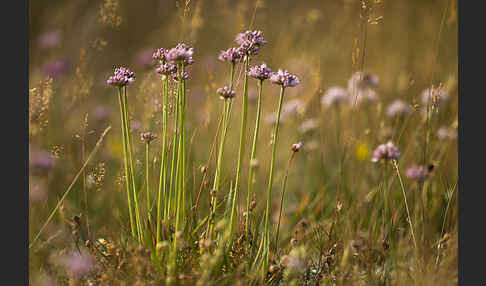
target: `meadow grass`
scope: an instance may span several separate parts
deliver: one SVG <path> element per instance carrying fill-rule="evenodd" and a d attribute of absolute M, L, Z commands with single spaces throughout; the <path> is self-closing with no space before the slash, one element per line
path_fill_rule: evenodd
<path fill-rule="evenodd" d="M 33 44 L 31 52 L 29 103 L 30 184 L 29 193 L 29 256 L 30 281 L 35 285 L 450 285 L 457 284 L 457 66 L 455 3 L 449 2 L 397 1 L 385 4 L 380 1 L 311 1 L 301 5 L 288 1 L 213 1 L 138 4 L 126 1 L 106 0 L 98 7 L 62 4 L 48 11 L 34 3 L 31 17 Z M 66 28 L 43 33 L 34 25 L 50 21 Z M 73 26 L 69 19 L 91 23 L 93 18 L 78 18 L 84 13 L 98 18 L 97 24 Z M 66 34 L 69 28 L 83 36 L 79 40 Z M 68 58 L 81 47 L 80 59 Z M 41 11 L 61 15 L 50 20 Z M 73 133 L 82 144 L 72 142 Z M 85 119 L 79 130 L 79 118 Z"/>

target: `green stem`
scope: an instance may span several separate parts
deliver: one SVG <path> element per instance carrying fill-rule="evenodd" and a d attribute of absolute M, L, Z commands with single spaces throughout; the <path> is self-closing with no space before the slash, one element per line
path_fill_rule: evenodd
<path fill-rule="evenodd" d="M 233 235 L 234 227 L 238 220 L 237 215 L 237 210 L 238 194 L 240 177 L 243 158 L 245 146 L 245 139 L 247 115 L 248 95 L 248 72 L 249 70 L 250 58 L 247 54 L 245 64 L 244 87 L 242 107 L 242 116 L 240 136 L 238 157 L 237 170 L 235 186 L 233 198 L 233 202 L 230 220 L 230 238 Z"/>
<path fill-rule="evenodd" d="M 222 116 L 223 116 L 221 133 L 220 144 L 218 153 L 217 164 L 214 181 L 213 182 L 213 189 L 219 190 L 221 177 L 221 172 L 223 157 L 224 149 L 224 145 L 228 128 L 228 124 L 230 115 L 232 100 L 230 99 L 225 99 L 224 101 L 223 112 Z M 211 239 L 212 237 L 212 229 L 213 231 L 215 213 L 217 200 L 216 196 L 211 197 L 211 211 L 210 218 L 208 224 L 208 233 Z M 230 89 L 233 90 L 235 67 L 235 63 L 232 63 L 230 77 Z"/>
<path fill-rule="evenodd" d="M 251 217 L 250 212 L 250 205 L 252 194 L 253 177 L 255 166 L 252 166 L 252 162 L 254 162 L 256 157 L 256 149 L 259 131 L 260 122 L 261 108 L 262 88 L 263 82 L 261 79 L 258 83 L 258 94 L 257 111 L 254 134 L 251 153 L 250 160 L 250 164 L 248 180 L 247 206 L 245 230 L 246 232 L 246 237 L 248 245 L 248 250 L 250 247 L 250 243 L 249 234 Z"/>
<path fill-rule="evenodd" d="M 125 126 L 126 126 L 124 113 L 124 107 L 121 88 L 119 88 L 118 91 L 120 110 L 122 130 L 122 136 L 123 152 L 125 172 L 126 185 L 127 193 L 127 198 L 129 211 L 129 215 L 132 237 L 134 239 L 137 234 L 135 227 L 135 221 L 133 215 L 132 203 L 130 191 L 130 182 L 128 162 L 127 156 L 126 133 Z"/>
<path fill-rule="evenodd" d="M 136 220 L 138 231 L 138 237 L 140 244 L 143 240 L 142 225 L 140 215 L 138 200 L 138 196 L 137 192 L 136 187 L 134 172 L 131 138 L 130 126 L 130 122 L 128 116 L 128 101 L 126 89 L 126 85 L 124 88 L 124 105 L 125 127 L 127 139 L 127 144 L 130 166 L 129 164 L 131 181 L 133 189 L 133 193 L 135 206 L 135 212 Z"/>
<path fill-rule="evenodd" d="M 403 183 L 396 160 L 393 160 L 393 165 L 395 168 L 400 184 L 400 185 L 404 199 L 406 209 L 407 213 L 408 221 L 411 231 L 411 233 L 415 249 L 417 252 L 418 255 L 418 248 L 414 232 L 414 229 L 411 218 L 408 204 L 404 186 Z M 417 255 L 417 261 L 419 258 Z"/>
<path fill-rule="evenodd" d="M 149 180 L 149 143 L 146 143 L 146 182 L 147 200 L 147 213 L 149 224 L 151 225 L 150 206 L 150 199 Z"/>
<path fill-rule="evenodd" d="M 161 198 L 163 193 L 164 199 L 164 222 L 166 222 L 168 218 L 168 211 L 170 202 L 168 202 L 166 194 L 166 164 L 166 157 L 167 149 L 166 151 L 167 135 L 167 130 L 168 118 L 167 114 L 168 104 L 168 76 L 165 76 L 163 83 L 163 129 L 162 148 L 161 163 L 159 184 L 157 204 L 157 219 L 156 242 L 156 252 L 158 255 L 158 250 L 157 246 L 160 241 L 161 237 Z"/>
<path fill-rule="evenodd" d="M 289 171 L 291 164 L 292 161 L 295 154 L 295 151 L 292 151 L 292 153 L 289 159 L 285 175 L 282 185 L 282 193 L 280 205 L 279 215 L 277 227 L 275 245 L 275 252 L 277 252 L 278 248 L 279 235 L 279 231 L 281 219 L 281 216 L 283 207 L 283 203 L 285 195 L 286 185 L 288 177 Z"/>
<path fill-rule="evenodd" d="M 267 199 L 265 217 L 265 229 L 264 238 L 265 242 L 264 249 L 264 254 L 262 268 L 262 279 L 264 279 L 268 268 L 269 260 L 269 221 L 270 213 L 271 195 L 273 180 L 273 175 L 275 158 L 278 134 L 280 117 L 282 106 L 285 88 L 282 86 L 281 88 L 278 107 L 277 118 L 275 125 L 274 136 L 272 142 L 272 155 L 271 160 L 269 180 L 267 194 Z"/>

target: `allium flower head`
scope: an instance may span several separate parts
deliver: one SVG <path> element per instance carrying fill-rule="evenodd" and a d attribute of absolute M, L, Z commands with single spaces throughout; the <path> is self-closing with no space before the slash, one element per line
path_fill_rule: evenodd
<path fill-rule="evenodd" d="M 293 152 L 297 152 L 303 147 L 303 143 L 302 142 L 298 142 L 298 143 L 293 144 L 291 149 Z"/>
<path fill-rule="evenodd" d="M 348 101 L 349 99 L 349 94 L 347 90 L 341 87 L 335 86 L 334 87 L 330 87 L 322 97 L 321 100 L 321 104 L 325 106 L 339 105 L 340 104 Z"/>
<path fill-rule="evenodd" d="M 156 72 L 160 74 L 168 76 L 169 75 L 177 73 L 177 66 L 171 63 L 164 63 L 162 64 L 156 68 Z"/>
<path fill-rule="evenodd" d="M 399 151 L 398 153 L 398 149 L 391 141 L 387 142 L 387 143 L 379 145 L 373 152 L 371 161 L 373 162 L 377 162 L 381 160 L 398 159 L 400 155 Z"/>
<path fill-rule="evenodd" d="M 180 77 L 185 80 L 189 78 L 189 73 L 185 71 L 184 73 L 183 71 L 181 75 L 178 74 L 180 73 L 175 72 L 171 74 L 174 81 L 179 81 Z"/>
<path fill-rule="evenodd" d="M 240 48 L 235 48 L 233 47 L 221 52 L 218 58 L 218 59 L 222 61 L 226 61 L 231 63 L 235 63 L 239 62 L 242 58 L 244 54 Z"/>
<path fill-rule="evenodd" d="M 221 88 L 218 88 L 217 91 L 218 95 L 219 94 L 221 98 L 225 99 L 232 98 L 235 96 L 235 92 L 228 87 L 229 86 L 225 86 Z"/>
<path fill-rule="evenodd" d="M 238 34 L 235 40 L 235 41 L 240 47 L 242 52 L 247 55 L 254 55 L 258 54 L 259 50 L 260 47 L 265 46 L 267 42 L 264 40 L 262 31 L 254 30 L 256 31 L 248 31 Z"/>
<path fill-rule="evenodd" d="M 272 72 L 270 68 L 269 69 L 265 63 L 263 63 L 259 66 L 256 66 L 250 67 L 250 69 L 248 73 L 249 76 L 254 78 L 257 79 L 262 80 L 262 81 L 267 79 L 270 78 Z"/>
<path fill-rule="evenodd" d="M 411 109 L 404 101 L 398 99 L 394 101 L 389 105 L 388 106 L 386 112 L 389 117 L 401 116 L 401 117 L 405 116 L 410 113 Z"/>
<path fill-rule="evenodd" d="M 141 140 L 146 142 L 148 144 L 152 141 L 156 139 L 157 137 L 156 135 L 150 132 L 142 132 L 141 135 Z"/>
<path fill-rule="evenodd" d="M 422 182 L 428 179 L 429 175 L 428 169 L 423 166 L 413 165 L 411 167 L 406 170 L 405 174 L 408 178 Z"/>
<path fill-rule="evenodd" d="M 158 61 L 160 63 L 165 63 L 167 60 L 167 56 L 168 50 L 163 48 L 159 48 L 153 53 L 152 58 L 154 61 Z"/>
<path fill-rule="evenodd" d="M 122 87 L 130 84 L 134 82 L 135 78 L 135 73 L 124 67 L 120 67 L 115 69 L 114 74 L 108 78 L 107 83 L 108 84 L 112 86 L 118 87 Z"/>
<path fill-rule="evenodd" d="M 300 82 L 299 78 L 296 76 L 291 74 L 286 70 L 284 71 L 280 69 L 276 72 L 272 73 L 270 78 L 273 84 L 281 85 L 285 88 L 286 87 L 293 87 L 299 84 Z"/>
<path fill-rule="evenodd" d="M 362 89 L 373 88 L 377 87 L 379 81 L 378 77 L 374 74 L 370 73 L 366 73 L 359 71 L 355 73 L 354 73 L 348 81 L 348 89 L 351 93 L 352 92 L 358 89 Z"/>
<path fill-rule="evenodd" d="M 183 63 L 185 66 L 193 64 L 193 48 L 191 48 L 184 43 L 178 43 L 176 47 L 171 49 L 167 52 L 166 57 L 168 61 L 173 63 L 174 64 Z"/>

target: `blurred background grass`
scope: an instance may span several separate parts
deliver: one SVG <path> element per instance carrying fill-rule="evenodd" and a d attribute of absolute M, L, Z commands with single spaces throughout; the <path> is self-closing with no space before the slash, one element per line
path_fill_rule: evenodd
<path fill-rule="evenodd" d="M 29 52 L 30 88 L 40 87 L 39 83 L 48 75 L 53 78 L 47 113 L 48 122 L 40 131 L 37 125 L 31 125 L 30 147 L 56 153 L 55 167 L 44 174 L 31 176 L 30 239 L 35 234 L 81 165 L 81 140 L 83 121 L 88 112 L 88 125 L 85 143 L 87 152 L 92 149 L 100 133 L 109 125 L 113 127 L 96 159 L 89 164 L 88 171 L 92 178 L 102 175 L 99 184 L 93 183 L 89 195 L 89 212 L 91 223 L 100 236 L 116 237 L 121 225 L 126 225 L 125 196 L 120 180 L 122 171 L 119 117 L 115 93 L 105 82 L 115 66 L 126 65 L 137 74 L 136 83 L 128 88 L 134 130 L 161 133 L 161 86 L 159 77 L 153 70 L 150 57 L 156 48 L 173 46 L 181 40 L 194 47 L 196 64 L 191 67 L 188 102 L 191 172 L 189 184 L 193 202 L 201 181 L 200 167 L 206 163 L 216 130 L 221 103 L 215 90 L 226 83 L 229 76 L 229 66 L 216 60 L 220 51 L 232 46 L 236 34 L 249 28 L 262 30 L 268 43 L 251 64 L 267 63 L 272 69 L 285 68 L 299 76 L 301 84 L 287 92 L 286 103 L 295 100 L 296 110 L 283 120 L 279 144 L 275 187 L 277 195 L 292 142 L 304 141 L 304 152 L 297 154 L 289 180 L 282 227 L 283 239 L 289 240 L 294 226 L 302 218 L 324 222 L 333 214 L 337 190 L 343 188 L 344 207 L 353 218 L 348 227 L 356 233 L 367 225 L 373 206 L 366 196 L 373 193 L 380 181 L 380 169 L 369 162 L 369 155 L 377 145 L 391 137 L 387 132 L 390 128 L 402 154 L 400 162 L 403 169 L 414 163 L 421 163 L 423 144 L 423 118 L 420 95 L 425 88 L 443 84 L 452 97 L 431 120 L 430 162 L 436 165 L 434 183 L 430 185 L 430 215 L 434 231 L 440 233 L 446 200 L 441 195 L 457 181 L 457 146 L 455 141 L 445 143 L 434 136 L 440 126 L 457 127 L 457 2 L 444 0 L 416 1 L 369 1 L 366 14 L 360 1 L 290 1 L 233 1 L 225 0 L 203 1 L 143 1 L 105 0 L 101 1 L 30 1 L 30 48 Z M 379 100 L 366 111 L 346 109 L 340 114 L 342 138 L 336 143 L 336 113 L 321 107 L 320 98 L 328 88 L 337 85 L 345 87 L 351 75 L 358 70 L 373 72 L 379 79 L 377 90 Z M 228 186 L 235 172 L 239 131 L 242 80 L 240 76 L 227 143 L 224 184 Z M 61 214 L 42 238 L 60 239 L 57 245 L 66 245 L 70 239 L 55 235 L 70 218 L 84 210 L 82 188 L 78 183 L 61 209 Z M 271 124 L 262 124 L 258 154 L 260 166 L 255 177 L 258 208 L 263 209 L 269 162 Z M 384 108 L 397 97 L 416 107 L 402 136 L 398 137 L 399 123 L 386 117 Z M 262 121 L 276 110 L 278 89 L 267 82 L 264 87 Z M 250 81 L 250 100 L 248 128 L 252 128 L 256 105 L 256 82 Z M 30 257 L 31 265 L 42 265 L 55 247 L 46 245 L 45 249 Z M 136 136 L 135 144 L 138 172 L 142 179 L 143 146 Z M 153 145 L 153 184 L 157 182 L 159 145 Z M 310 119 L 316 120 L 318 127 L 302 132 L 301 125 Z M 240 202 L 242 210 L 246 196 L 246 181 L 242 181 Z M 449 229 L 454 230 L 457 216 L 454 206 Z M 203 194 L 202 207 L 208 209 L 207 194 Z M 397 206 L 401 198 L 395 178 L 392 183 L 397 189 Z M 247 153 L 253 132 L 247 132 Z M 406 182 L 407 188 L 415 189 L 413 182 Z M 247 178 L 247 168 L 243 168 L 242 178 Z M 275 194 L 275 211 L 280 202 Z M 42 195 L 35 202 L 35 192 Z M 345 171 L 341 172 L 343 158 Z"/>

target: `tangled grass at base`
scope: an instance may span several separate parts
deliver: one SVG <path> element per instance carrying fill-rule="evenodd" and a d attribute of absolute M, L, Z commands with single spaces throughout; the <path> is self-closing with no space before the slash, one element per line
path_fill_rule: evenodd
<path fill-rule="evenodd" d="M 46 10 L 34 3 L 31 22 L 44 24 L 32 31 L 29 101 L 30 186 L 29 191 L 29 280 L 35 285 L 457 285 L 457 179 L 457 37 L 456 4 L 452 1 L 393 1 L 312 1 L 298 5 L 289 1 L 214 1 L 184 1 L 138 4 L 127 1 L 109 0 L 92 10 L 74 3 Z M 98 17 L 98 22 L 82 27 L 71 26 L 67 18 L 77 19 L 81 13 Z M 51 20 L 40 15 L 59 14 Z"/>

